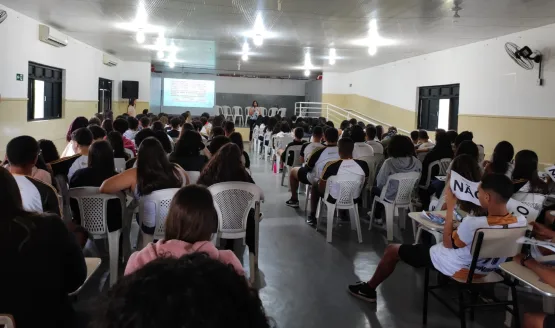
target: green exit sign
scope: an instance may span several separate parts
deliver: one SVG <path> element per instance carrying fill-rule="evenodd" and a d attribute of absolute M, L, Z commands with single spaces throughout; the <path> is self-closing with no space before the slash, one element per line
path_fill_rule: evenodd
<path fill-rule="evenodd" d="M 16 74 L 16 80 L 19 81 L 23 81 L 24 79 L 24 75 L 22 74 Z"/>

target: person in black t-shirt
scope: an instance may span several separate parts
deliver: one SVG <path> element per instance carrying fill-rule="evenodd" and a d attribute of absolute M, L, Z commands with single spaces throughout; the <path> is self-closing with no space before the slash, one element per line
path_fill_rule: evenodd
<path fill-rule="evenodd" d="M 168 132 L 168 135 L 172 138 L 178 138 L 180 134 L 179 130 L 179 126 L 181 122 L 181 120 L 177 117 L 173 117 L 170 122 L 171 126 L 172 129 Z"/>
<path fill-rule="evenodd" d="M 202 171 L 205 165 L 208 161 L 208 158 L 199 152 L 205 148 L 205 146 L 202 141 L 202 137 L 197 131 L 187 130 L 182 133 L 176 144 L 174 152 L 171 153 L 169 157 L 170 162 L 178 164 L 186 171 Z"/>

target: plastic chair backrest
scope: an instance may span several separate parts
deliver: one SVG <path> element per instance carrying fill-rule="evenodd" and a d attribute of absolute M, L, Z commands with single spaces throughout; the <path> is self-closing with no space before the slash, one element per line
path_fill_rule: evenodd
<path fill-rule="evenodd" d="M 126 162 L 124 158 L 114 158 L 114 164 L 116 172 L 120 173 L 124 171 L 125 171 L 126 167 Z"/>
<path fill-rule="evenodd" d="M 188 175 L 190 180 L 190 184 L 196 184 L 200 176 L 200 171 L 186 171 L 187 175 Z"/>
<path fill-rule="evenodd" d="M 269 109 L 269 116 L 273 117 L 273 116 L 277 115 L 279 109 L 275 107 L 273 107 Z"/>
<path fill-rule="evenodd" d="M 268 110 L 264 107 L 259 107 L 260 112 L 262 115 L 263 116 L 268 116 Z"/>
<path fill-rule="evenodd" d="M 67 176 L 65 175 L 59 174 L 54 176 L 54 181 L 58 188 L 57 188 L 61 197 L 62 201 L 61 205 L 63 210 L 62 216 L 64 223 L 68 223 L 72 221 L 72 218 L 70 206 L 69 193 L 68 191 L 69 189 L 67 181 Z"/>
<path fill-rule="evenodd" d="M 262 198 L 262 192 L 261 188 L 254 184 L 245 182 L 226 182 L 214 184 L 208 188 L 212 194 L 214 201 L 214 205 L 218 214 L 218 232 L 229 233 L 246 233 L 246 228 L 247 220 L 250 209 L 254 207 Z"/>
<path fill-rule="evenodd" d="M 79 208 L 81 224 L 91 235 L 104 235 L 108 233 L 107 220 L 107 201 L 113 199 L 119 199 L 122 206 L 122 215 L 124 214 L 126 203 L 125 195 L 121 192 L 116 194 L 108 194 L 100 193 L 98 187 L 81 187 L 69 189 L 69 197 L 74 199 L 77 201 Z"/>
<path fill-rule="evenodd" d="M 128 154 L 130 159 L 133 158 L 135 158 L 135 156 L 133 152 L 134 151 L 129 150 L 131 149 L 125 148 L 124 149 L 125 153 L 127 153 Z"/>
<path fill-rule="evenodd" d="M 541 211 L 543 207 L 543 204 L 546 198 L 546 195 L 535 193 L 518 192 L 513 194 L 512 198 L 521 202 L 539 211 Z"/>
<path fill-rule="evenodd" d="M 259 134 L 259 130 L 260 130 L 259 126 L 257 126 L 255 125 L 253 129 L 253 135 L 252 140 L 255 141 L 258 139 Z"/>
<path fill-rule="evenodd" d="M 278 113 L 282 118 L 286 116 L 286 114 L 287 108 L 280 108 L 278 111 Z"/>
<path fill-rule="evenodd" d="M 174 196 L 179 190 L 179 188 L 171 188 L 167 189 L 159 190 L 153 192 L 148 195 L 141 196 L 139 200 L 139 219 L 144 218 L 145 212 L 145 204 L 148 202 L 153 203 L 155 207 L 155 224 L 154 239 L 163 239 L 165 235 L 165 223 L 166 219 L 170 206 L 172 200 Z"/>
<path fill-rule="evenodd" d="M 224 116 L 233 116 L 233 114 L 231 110 L 231 107 L 227 106 L 222 106 L 224 112 Z"/>
<path fill-rule="evenodd" d="M 0 315 L 0 326 L 4 327 L 5 328 L 14 328 L 15 326 L 11 317 L 6 315 L 2 315 L 4 314 Z"/>
<path fill-rule="evenodd" d="M 286 134 L 278 138 L 276 138 L 276 142 L 274 146 L 277 149 L 285 149 L 288 144 L 292 142 L 293 142 L 294 138 L 290 134 Z"/>
<path fill-rule="evenodd" d="M 243 114 L 243 109 L 239 106 L 233 106 L 232 109 L 235 116 L 242 116 Z"/>
<path fill-rule="evenodd" d="M 369 177 L 367 183 L 367 187 L 372 187 L 374 181 L 378 171 L 378 167 L 381 163 L 383 160 L 383 155 L 382 157 L 374 156 L 364 156 L 356 159 L 359 160 L 364 161 L 367 163 L 369 170 Z"/>
<path fill-rule="evenodd" d="M 218 116 L 219 115 L 224 115 L 223 110 L 221 106 L 216 105 L 215 107 L 214 105 L 214 109 Z"/>
<path fill-rule="evenodd" d="M 395 199 L 393 203 L 397 205 L 403 205 L 410 204 L 412 192 L 414 188 L 420 177 L 420 172 L 408 172 L 406 173 L 397 173 L 389 176 L 387 181 L 385 185 L 382 190 L 381 198 L 384 199 L 390 183 L 394 180 L 398 181 L 398 185 L 397 192 Z"/>
<path fill-rule="evenodd" d="M 327 200 L 332 186 L 339 186 L 339 192 L 338 196 L 336 200 L 336 206 L 354 206 L 354 200 L 360 197 L 361 191 L 364 185 L 364 177 L 356 175 L 348 174 L 343 174 L 339 175 L 333 176 L 327 180 L 325 193 L 324 200 Z"/>
<path fill-rule="evenodd" d="M 444 158 L 439 160 L 431 162 L 428 166 L 427 169 L 428 172 L 426 181 L 424 185 L 421 185 L 421 187 L 427 189 L 429 186 L 433 177 L 432 174 L 433 168 L 437 166 L 438 168 L 438 173 L 435 175 L 443 176 L 447 174 L 447 171 L 452 160 L 451 158 Z"/>
<path fill-rule="evenodd" d="M 515 228 L 489 228 L 477 229 L 475 232 L 472 244 L 471 253 L 474 254 L 477 246 L 477 237 L 480 232 L 484 232 L 484 237 L 482 241 L 478 258 L 484 259 L 487 258 L 501 258 L 512 257 L 520 252 L 522 245 L 516 242 L 520 237 L 525 236 L 528 227 L 517 227 Z"/>
<path fill-rule="evenodd" d="M 293 158 L 293 162 L 291 166 L 292 167 L 297 167 L 302 165 L 304 163 L 301 161 L 301 157 L 300 154 L 302 149 L 302 145 L 295 145 L 289 147 L 285 156 L 286 158 L 284 165 L 288 165 L 287 164 L 292 153 Z"/>

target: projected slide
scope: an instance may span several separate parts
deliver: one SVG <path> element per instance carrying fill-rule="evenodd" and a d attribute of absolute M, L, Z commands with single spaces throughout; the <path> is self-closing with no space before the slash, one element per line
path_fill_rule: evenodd
<path fill-rule="evenodd" d="M 199 80 L 177 79 L 165 78 L 164 81 L 163 102 L 163 106 L 168 107 L 186 107 L 211 108 L 214 106 L 215 92 L 215 81 L 205 80 Z"/>

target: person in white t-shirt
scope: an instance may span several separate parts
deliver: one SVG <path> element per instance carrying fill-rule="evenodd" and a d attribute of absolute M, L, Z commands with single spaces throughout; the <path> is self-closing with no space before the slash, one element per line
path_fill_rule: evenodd
<path fill-rule="evenodd" d="M 372 147 L 374 152 L 374 154 L 379 154 L 384 155 L 384 148 L 382 144 L 377 140 L 376 139 L 377 135 L 377 131 L 376 127 L 372 126 L 368 126 L 366 129 L 366 143 Z"/>
<path fill-rule="evenodd" d="M 306 143 L 302 146 L 300 155 L 301 157 L 302 162 L 306 163 L 313 152 L 314 152 L 318 149 L 323 148 L 326 146 L 322 144 L 322 139 L 324 134 L 323 130 L 321 126 L 316 126 L 313 128 L 312 135 L 312 142 L 308 143 Z"/>
<path fill-rule="evenodd" d="M 447 208 L 444 225 L 443 242 L 432 246 L 423 244 L 390 244 L 386 249 L 382 258 L 371 279 L 367 282 L 360 282 L 348 287 L 349 293 L 356 297 L 369 302 L 376 302 L 376 288 L 390 276 L 395 269 L 398 262 L 402 261 L 416 268 L 425 267 L 434 268 L 446 276 L 466 280 L 468 275 L 472 260 L 471 247 L 476 230 L 484 228 L 503 228 L 524 227 L 527 223 L 526 218 L 521 215 L 513 216 L 507 208 L 507 203 L 513 194 L 512 183 L 509 178 L 501 174 L 490 174 L 483 177 L 478 190 L 478 198 L 482 208 L 487 209 L 488 216 L 468 216 L 464 218 L 458 229 L 454 230 L 453 226 L 455 205 L 458 201 L 449 187 L 446 192 L 446 201 Z M 474 278 L 481 278 L 494 270 L 507 259 L 502 258 L 498 259 L 479 259 Z"/>
<path fill-rule="evenodd" d="M 354 159 L 358 159 L 372 157 L 374 156 L 374 152 L 373 147 L 365 143 L 365 132 L 362 127 L 358 125 L 353 125 L 350 130 L 350 137 L 353 141 L 355 143 L 353 153 L 352 155 Z"/>
<path fill-rule="evenodd" d="M 69 169 L 68 174 L 68 182 L 75 172 L 80 169 L 88 167 L 88 158 L 89 148 L 93 141 L 93 136 L 91 132 L 88 128 L 80 128 L 72 133 L 72 139 L 75 153 L 80 155 L 73 163 Z"/>

